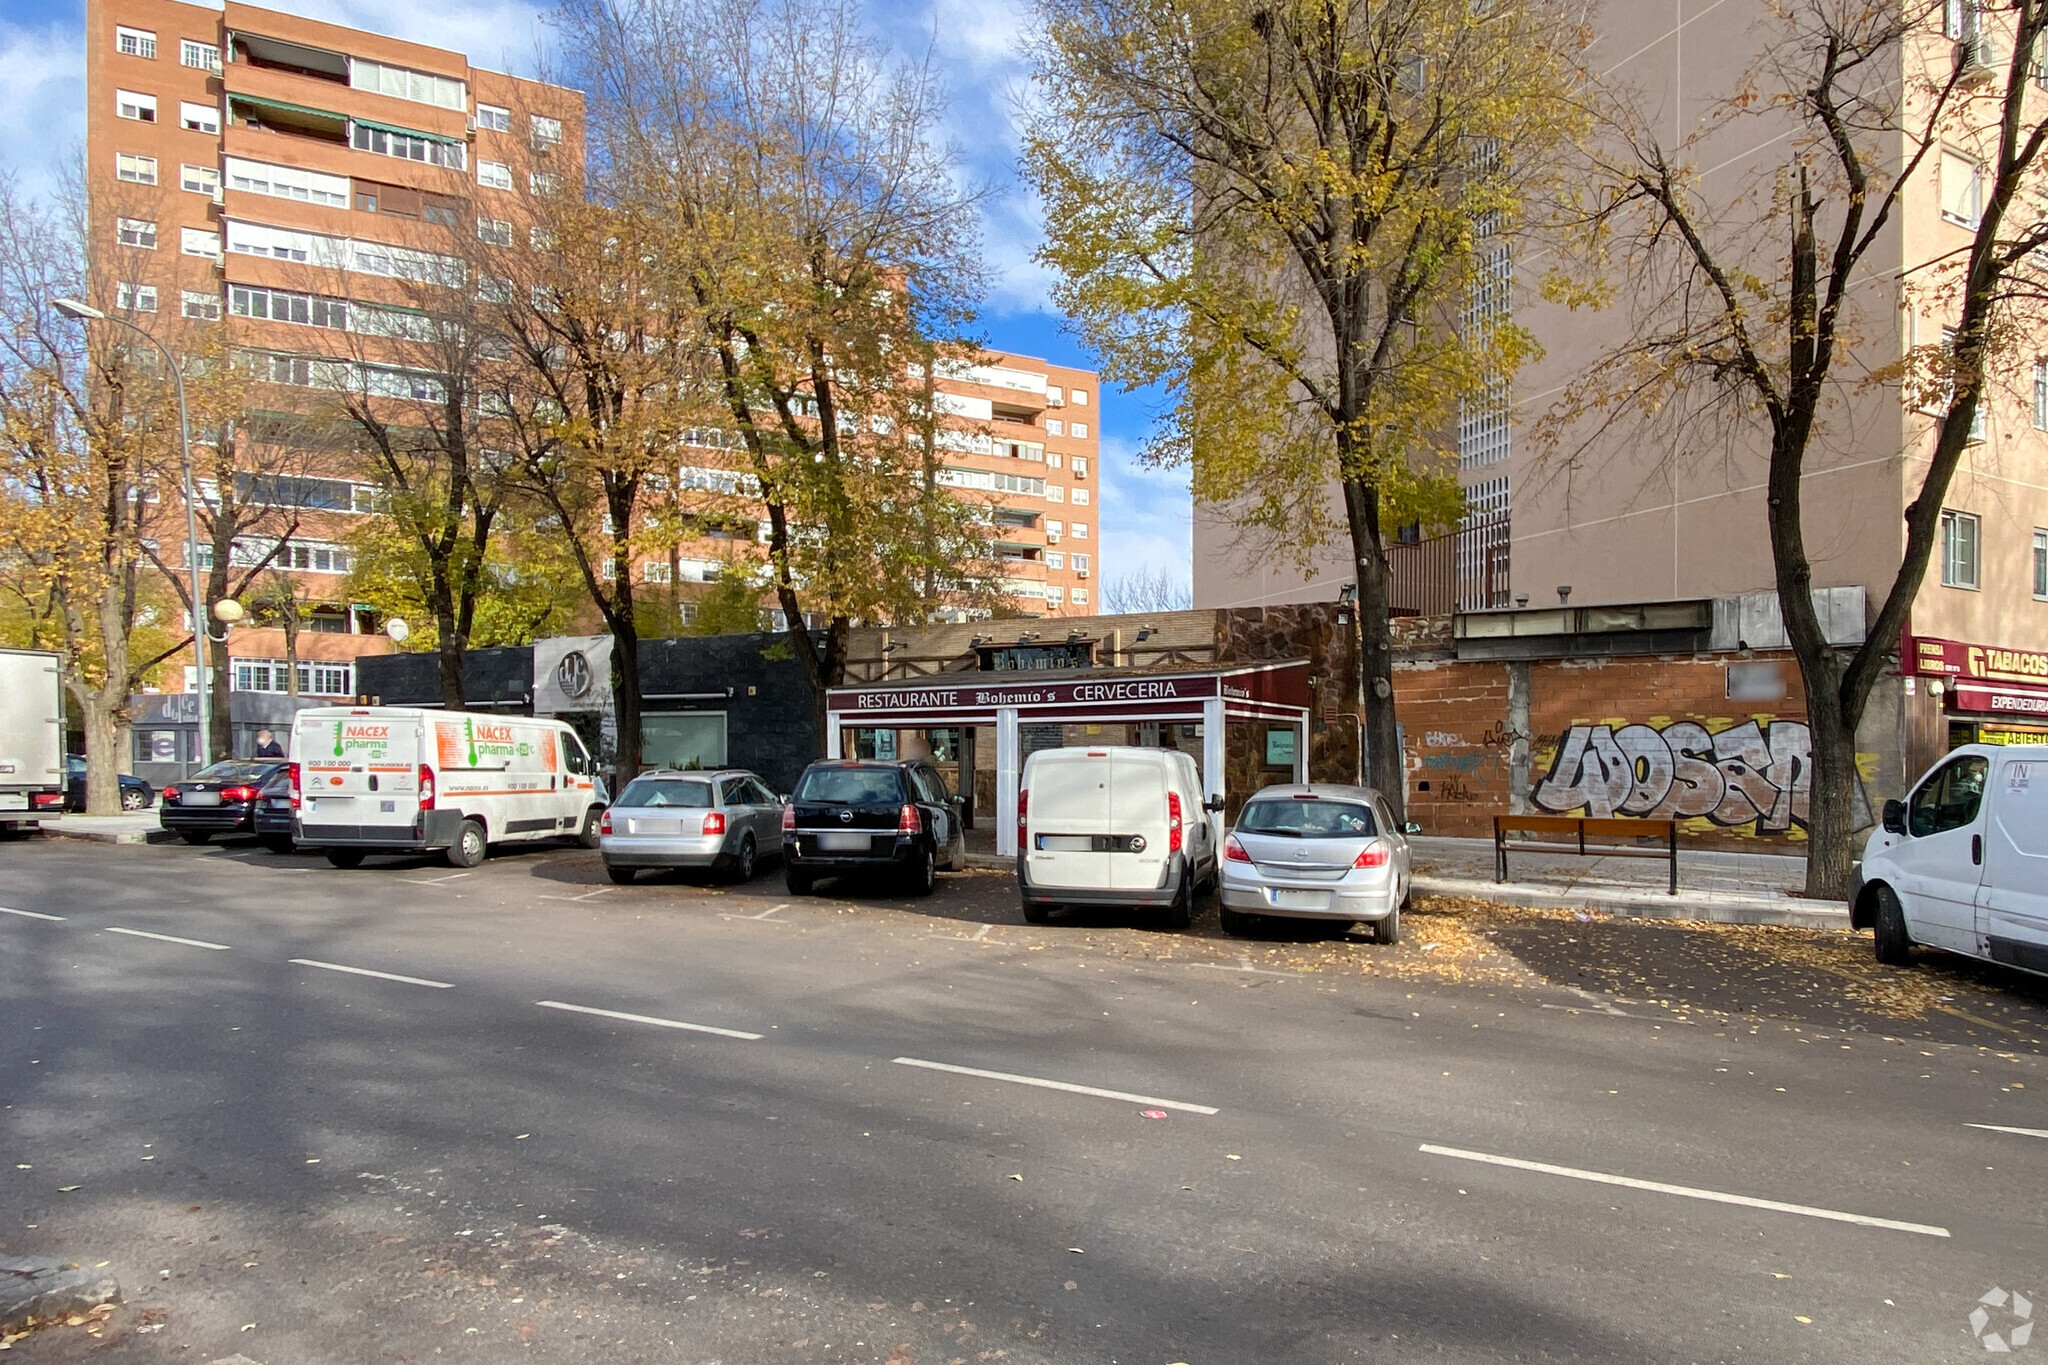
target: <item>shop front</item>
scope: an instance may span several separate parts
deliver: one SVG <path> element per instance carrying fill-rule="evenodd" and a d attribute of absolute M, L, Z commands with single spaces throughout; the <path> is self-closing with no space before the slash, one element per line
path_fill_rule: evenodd
<path fill-rule="evenodd" d="M 1947 723 L 1949 747 L 1970 743 L 2003 744 L 2048 744 L 2048 651 L 2028 650 L 1926 637 L 1908 637 L 1902 655 L 1913 677 L 1940 699 Z"/>
<path fill-rule="evenodd" d="M 827 757 L 932 757 L 951 771 L 963 796 L 976 791 L 977 754 L 988 753 L 991 780 L 987 814 L 993 815 L 996 852 L 1007 857 L 1016 853 L 1015 816 L 1024 760 L 1031 750 L 1068 744 L 1136 743 L 1185 749 L 1196 757 L 1208 795 L 1226 798 L 1232 727 L 1262 732 L 1244 736 L 1239 746 L 1263 754 L 1262 769 L 1281 764 L 1280 780 L 1306 781 L 1311 666 L 1306 659 L 1196 670 L 1094 669 L 951 673 L 832 689 L 827 694 Z M 1220 839 L 1222 815 L 1213 815 Z"/>

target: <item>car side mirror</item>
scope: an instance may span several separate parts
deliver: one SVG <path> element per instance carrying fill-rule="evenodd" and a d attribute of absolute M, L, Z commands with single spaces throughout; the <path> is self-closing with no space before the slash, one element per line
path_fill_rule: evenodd
<path fill-rule="evenodd" d="M 1202 809 L 1208 812 L 1219 813 L 1225 809 L 1225 798 L 1221 796 L 1210 796 L 1204 800 Z"/>
<path fill-rule="evenodd" d="M 1423 828 L 1419 823 L 1412 821 L 1404 821 L 1400 829 L 1404 836 L 1419 835 L 1423 833 Z"/>
<path fill-rule="evenodd" d="M 1907 834 L 1907 808 L 1904 800 L 1892 799 L 1885 802 L 1882 809 L 1882 826 L 1888 832 L 1898 834 Z"/>

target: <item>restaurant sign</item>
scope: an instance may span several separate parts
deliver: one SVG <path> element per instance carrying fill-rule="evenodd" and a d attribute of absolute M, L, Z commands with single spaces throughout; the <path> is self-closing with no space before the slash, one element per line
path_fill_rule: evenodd
<path fill-rule="evenodd" d="M 832 690 L 828 705 L 834 712 L 979 710 L 989 708 L 1162 703 L 1218 697 L 1219 678 L 1212 676 L 1162 677 L 1062 681 L 1037 684 L 992 681 L 958 686 L 881 687 Z"/>

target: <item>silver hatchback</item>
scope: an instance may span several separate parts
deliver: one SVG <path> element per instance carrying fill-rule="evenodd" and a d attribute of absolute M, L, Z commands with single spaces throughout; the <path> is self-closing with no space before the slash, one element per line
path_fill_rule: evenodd
<path fill-rule="evenodd" d="M 1372 788 L 1334 784 L 1276 785 L 1259 790 L 1243 806 L 1222 853 L 1220 890 L 1222 927 L 1231 934 L 1248 933 L 1255 919 L 1263 916 L 1371 923 L 1375 942 L 1391 944 L 1399 940 L 1401 911 L 1407 903 L 1411 881 L 1411 852 L 1403 830 L 1394 824 L 1380 794 Z"/>
<path fill-rule="evenodd" d="M 744 770 L 694 771 L 650 770 L 633 779 L 600 818 L 600 846 L 605 867 L 613 882 L 630 883 L 641 869 L 709 868 L 742 882 L 752 880 L 761 853 L 780 850 L 782 799 L 754 774 Z"/>

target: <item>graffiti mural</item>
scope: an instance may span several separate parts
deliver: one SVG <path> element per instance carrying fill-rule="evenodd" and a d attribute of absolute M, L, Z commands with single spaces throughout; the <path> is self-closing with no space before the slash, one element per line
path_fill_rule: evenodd
<path fill-rule="evenodd" d="M 1753 720 L 1712 733 L 1695 721 L 1679 721 L 1657 728 L 1647 725 L 1573 725 L 1560 739 L 1547 774 L 1535 786 L 1531 796 L 1537 808 L 1550 813 L 1670 819 L 1704 818 L 1725 828 L 1749 826 L 1757 833 L 1784 833 L 1807 827 L 1811 778 L 1811 732 L 1804 721 L 1778 720 L 1761 725 Z"/>

